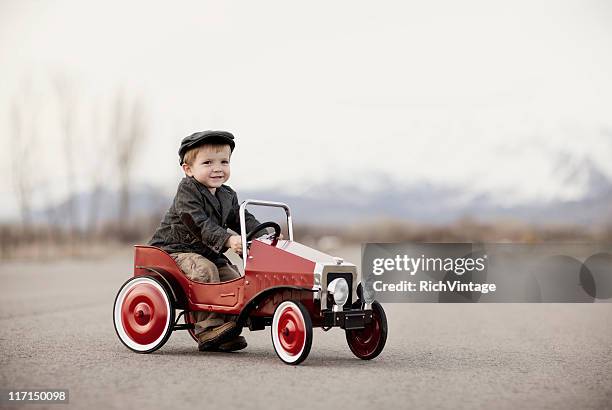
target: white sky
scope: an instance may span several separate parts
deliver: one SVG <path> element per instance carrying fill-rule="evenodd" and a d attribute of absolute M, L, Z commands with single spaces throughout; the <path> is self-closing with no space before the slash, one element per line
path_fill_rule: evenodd
<path fill-rule="evenodd" d="M 219 2 L 176 2 L 163 8 L 156 2 L 0 1 L 0 190 L 3 199 L 0 216 L 15 212 L 12 182 L 10 104 L 29 87 L 28 107 L 39 107 L 40 115 L 34 124 L 41 148 L 34 151 L 38 203 L 59 199 L 67 192 L 53 81 L 58 75 L 69 79 L 79 106 L 77 160 L 78 189 L 87 189 L 93 172 L 99 172 L 112 186 L 112 158 L 102 143 L 105 127 L 91 123 L 93 109 L 108 110 L 110 99 L 120 87 L 130 96 L 143 98 L 148 110 L 148 139 L 134 165 L 135 178 L 172 192 L 180 175 L 176 153 L 181 138 L 197 130 L 228 129 L 238 137 L 230 183 L 237 190 L 276 186 L 298 192 L 317 182 L 354 181 L 375 190 L 392 180 L 402 185 L 425 181 L 461 186 L 472 191 L 507 195 L 514 201 L 578 197 L 583 187 L 562 182 L 559 155 L 569 153 L 576 163 L 587 157 L 612 177 L 612 6 L 606 1 L 444 2 L 269 1 Z"/>

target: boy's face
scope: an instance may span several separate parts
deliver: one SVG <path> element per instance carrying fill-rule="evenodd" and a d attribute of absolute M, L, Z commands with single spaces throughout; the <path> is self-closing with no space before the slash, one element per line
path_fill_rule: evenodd
<path fill-rule="evenodd" d="M 230 176 L 230 161 L 231 151 L 229 145 L 225 145 L 219 151 L 218 147 L 204 146 L 200 147 L 195 159 L 192 164 L 183 164 L 182 166 L 184 171 L 188 176 L 193 177 L 208 188 L 210 192 L 214 194 L 217 188 L 227 181 Z"/>

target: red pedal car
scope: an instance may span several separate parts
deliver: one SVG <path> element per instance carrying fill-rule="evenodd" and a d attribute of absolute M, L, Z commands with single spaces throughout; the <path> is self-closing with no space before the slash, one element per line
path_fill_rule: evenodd
<path fill-rule="evenodd" d="M 193 311 L 207 311 L 238 315 L 237 323 L 239 328 L 248 327 L 251 331 L 262 330 L 271 325 L 272 344 L 279 358 L 287 364 L 298 364 L 308 356 L 311 348 L 314 326 L 326 330 L 337 327 L 345 330 L 348 346 L 356 357 L 367 360 L 378 356 L 385 346 L 387 335 L 387 322 L 383 307 L 358 285 L 356 266 L 294 241 L 290 208 L 284 203 L 249 200 L 240 205 L 240 220 L 242 236 L 244 273 L 240 278 L 220 283 L 200 283 L 189 280 L 181 271 L 173 259 L 161 249 L 149 246 L 135 246 L 134 276 L 121 286 L 114 303 L 113 319 L 116 333 L 123 344 L 137 353 L 150 353 L 162 347 L 174 330 L 188 330 L 194 338 Z M 265 222 L 245 236 L 245 210 L 248 204 L 283 208 L 286 212 L 289 240 L 278 239 L 281 229 L 275 222 Z M 274 233 L 257 239 L 251 239 L 268 226 L 274 228 Z M 179 323 L 182 315 L 185 323 Z"/>

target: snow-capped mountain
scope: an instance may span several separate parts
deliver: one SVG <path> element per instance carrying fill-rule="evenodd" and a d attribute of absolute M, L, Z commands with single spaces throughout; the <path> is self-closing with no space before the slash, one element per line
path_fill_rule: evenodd
<path fill-rule="evenodd" d="M 566 165 L 559 167 L 557 175 L 564 184 L 572 185 L 576 195 L 570 199 L 538 200 L 526 203 L 506 205 L 503 197 L 486 192 L 475 193 L 471 190 L 428 183 L 401 184 L 397 181 L 366 190 L 357 183 L 333 182 L 290 190 L 278 189 L 238 190 L 240 201 L 249 198 L 285 202 L 290 205 L 296 222 L 311 224 L 344 224 L 383 218 L 407 220 L 424 223 L 445 224 L 463 217 L 469 217 L 480 220 L 511 219 L 537 224 L 555 223 L 589 225 L 612 223 L 612 181 L 592 162 L 587 160 L 573 161 L 560 157 L 558 162 Z M 96 193 L 82 193 L 74 197 L 74 206 L 79 216 L 79 224 L 85 224 L 91 212 L 97 212 L 97 219 L 101 221 L 113 220 L 118 214 L 118 196 L 116 192 L 103 190 Z M 154 187 L 142 186 L 132 192 L 130 214 L 134 216 L 160 215 L 170 206 L 171 196 Z M 36 218 L 49 220 L 48 215 L 54 215 L 53 220 L 59 223 L 67 219 L 68 200 L 56 206 L 36 212 Z M 392 181 L 390 176 L 378 175 L 377 178 Z M 257 210 L 258 217 L 262 211 L 264 220 L 266 211 Z"/>

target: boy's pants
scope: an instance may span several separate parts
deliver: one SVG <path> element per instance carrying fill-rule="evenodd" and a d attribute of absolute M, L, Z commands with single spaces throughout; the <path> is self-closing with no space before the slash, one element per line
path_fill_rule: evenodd
<path fill-rule="evenodd" d="M 169 255 L 175 260 L 182 271 L 188 278 L 196 282 L 206 283 L 223 282 L 231 280 L 240 277 L 238 270 L 229 263 L 219 268 L 210 260 L 196 253 L 174 253 Z M 226 322 L 235 320 L 235 316 L 222 314 L 214 312 L 192 312 L 195 322 L 195 334 L 197 335 L 213 327 L 219 326 Z"/>

